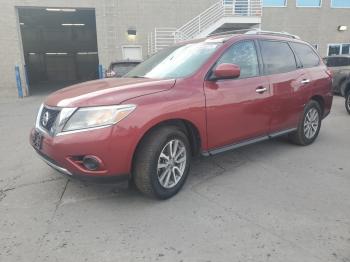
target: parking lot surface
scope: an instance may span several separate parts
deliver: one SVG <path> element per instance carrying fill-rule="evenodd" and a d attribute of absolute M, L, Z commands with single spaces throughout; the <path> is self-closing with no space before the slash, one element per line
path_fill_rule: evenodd
<path fill-rule="evenodd" d="M 350 262 L 350 117 L 345 111 L 343 98 L 335 97 L 331 115 L 324 120 L 319 137 L 312 146 L 304 147 L 293 145 L 283 138 L 264 142 L 212 157 L 195 159 L 187 182 L 178 195 L 166 201 L 159 201 L 147 198 L 134 190 L 130 190 L 125 183 L 112 185 L 90 184 L 74 180 L 69 180 L 53 170 L 40 160 L 28 143 L 29 132 L 43 97 L 31 97 L 21 100 L 4 99 L 0 101 L 0 167 L 0 261 L 75 261 L 215 261 L 260 261 L 297 262 L 328 261 Z"/>

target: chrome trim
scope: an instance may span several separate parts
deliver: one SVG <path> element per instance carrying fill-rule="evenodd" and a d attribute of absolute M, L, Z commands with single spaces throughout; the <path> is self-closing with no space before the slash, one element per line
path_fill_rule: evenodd
<path fill-rule="evenodd" d="M 310 80 L 308 79 L 303 79 L 302 81 L 301 79 L 301 84 L 306 84 L 310 83 Z"/>
<path fill-rule="evenodd" d="M 61 133 L 65 125 L 71 116 L 76 112 L 78 108 L 62 108 L 54 124 L 54 133 L 53 135 L 55 136 L 60 133 Z"/>
<path fill-rule="evenodd" d="M 78 108 L 69 108 L 53 107 L 42 104 L 41 105 L 38 112 L 35 124 L 35 128 L 39 130 L 43 133 L 47 135 L 52 137 L 57 135 L 57 133 L 60 133 L 64 126 L 67 121 L 71 116 L 77 109 Z M 41 127 L 40 121 L 42 112 L 44 108 L 46 108 L 52 110 L 58 110 L 60 111 L 57 116 L 55 122 L 53 123 L 53 127 L 54 133 L 52 133 Z"/>
<path fill-rule="evenodd" d="M 35 128 L 48 135 L 50 135 L 45 129 L 41 128 L 40 124 L 40 120 L 43 108 L 44 108 L 44 104 L 41 104 L 41 105 L 38 112 L 36 119 L 35 126 Z"/>
<path fill-rule="evenodd" d="M 259 94 L 263 93 L 267 91 L 267 88 L 263 87 L 262 88 L 258 88 L 256 89 L 256 93 L 260 93 Z"/>
<path fill-rule="evenodd" d="M 60 172 L 66 175 L 72 176 L 73 174 L 66 169 L 59 166 L 51 162 L 43 157 L 39 154 L 38 154 L 41 159 L 47 164 L 51 167 L 59 172 Z"/>
<path fill-rule="evenodd" d="M 130 108 L 135 109 L 137 105 L 133 104 L 112 105 L 104 106 L 82 107 L 54 107 L 41 104 L 36 120 L 35 124 L 35 128 L 39 130 L 43 133 L 51 137 L 64 135 L 69 134 L 94 130 L 108 127 L 112 126 L 118 122 L 115 122 L 108 124 L 100 126 L 75 130 L 67 131 L 63 131 L 65 125 L 69 119 L 74 113 L 80 109 L 85 108 L 104 108 L 108 107 L 117 106 L 118 110 L 122 110 Z M 58 114 L 53 126 L 54 133 L 51 133 L 41 127 L 40 122 L 41 115 L 44 107 L 53 110 L 60 110 L 59 114 Z"/>
<path fill-rule="evenodd" d="M 69 131 L 62 131 L 56 134 L 55 136 L 61 136 L 71 134 L 82 132 L 95 130 L 109 127 L 113 126 L 115 124 L 109 124 L 107 125 L 106 125 L 95 127 L 88 128 L 82 129 L 73 130 Z"/>

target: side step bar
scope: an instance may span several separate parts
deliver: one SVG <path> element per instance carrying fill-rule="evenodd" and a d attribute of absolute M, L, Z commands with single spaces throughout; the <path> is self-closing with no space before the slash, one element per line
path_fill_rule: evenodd
<path fill-rule="evenodd" d="M 298 128 L 291 128 L 293 129 L 289 129 L 277 132 L 264 136 L 258 137 L 253 139 L 245 140 L 241 142 L 233 144 L 218 148 L 203 152 L 202 153 L 203 156 L 207 156 L 214 155 L 227 151 L 231 150 L 248 145 L 263 141 L 270 139 L 287 134 L 292 132 L 296 130 Z"/>

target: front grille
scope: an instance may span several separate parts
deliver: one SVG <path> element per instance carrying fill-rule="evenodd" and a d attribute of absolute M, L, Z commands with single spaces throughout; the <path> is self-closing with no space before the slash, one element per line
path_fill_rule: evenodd
<path fill-rule="evenodd" d="M 40 127 L 41 127 L 45 130 L 50 133 L 52 133 L 52 128 L 61 110 L 48 108 L 47 107 L 43 107 L 40 118 L 40 123 L 39 121 Z"/>

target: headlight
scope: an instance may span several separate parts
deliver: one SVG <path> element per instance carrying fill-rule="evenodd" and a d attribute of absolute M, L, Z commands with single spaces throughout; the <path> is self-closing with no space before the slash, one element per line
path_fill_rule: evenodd
<path fill-rule="evenodd" d="M 62 131 L 70 131 L 84 129 L 99 127 L 112 125 L 117 123 L 131 113 L 136 107 L 135 105 L 115 105 L 113 106 L 107 106 L 91 107 L 79 108 L 69 119 L 65 125 Z"/>

